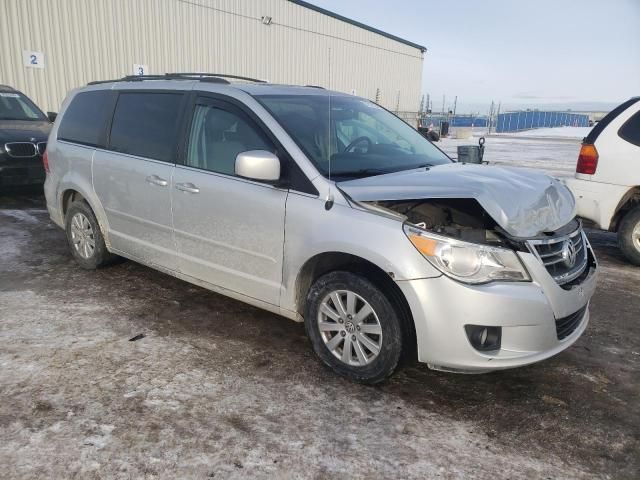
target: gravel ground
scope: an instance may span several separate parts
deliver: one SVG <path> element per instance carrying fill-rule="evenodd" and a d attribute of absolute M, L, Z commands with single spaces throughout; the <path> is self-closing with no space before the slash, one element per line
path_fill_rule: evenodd
<path fill-rule="evenodd" d="M 123 262 L 93 273 L 78 269 L 68 253 L 63 232 L 50 223 L 39 192 L 13 192 L 0 198 L 0 478 L 331 478 L 472 478 L 485 479 L 552 478 L 638 478 L 640 470 L 640 327 L 638 322 L 640 269 L 624 262 L 610 233 L 589 232 L 600 262 L 600 284 L 592 303 L 592 323 L 575 346 L 548 361 L 521 369 L 471 376 L 434 372 L 421 365 L 406 367 L 381 386 L 367 387 L 338 378 L 317 362 L 305 337 L 303 326 L 191 285 L 132 262 Z M 550 168 L 567 167 L 558 159 Z M 140 333 L 145 338 L 129 341 Z"/>

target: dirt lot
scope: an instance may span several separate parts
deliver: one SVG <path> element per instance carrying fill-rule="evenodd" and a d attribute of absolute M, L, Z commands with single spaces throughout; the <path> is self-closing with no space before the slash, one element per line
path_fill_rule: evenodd
<path fill-rule="evenodd" d="M 49 222 L 42 197 L 36 193 L 0 195 L 0 478 L 327 478 L 337 476 L 352 478 L 638 478 L 640 470 L 640 290 L 640 269 L 625 264 L 610 234 L 590 233 L 601 264 L 599 288 L 592 302 L 592 321 L 585 335 L 569 350 L 546 362 L 517 370 L 473 376 L 436 373 L 421 365 L 399 371 L 389 382 L 377 387 L 360 386 L 336 377 L 317 362 L 306 339 L 303 326 L 196 287 L 128 261 L 94 273 L 78 269 L 68 253 L 63 232 Z M 141 332 L 146 337 L 134 342 L 128 340 Z"/>

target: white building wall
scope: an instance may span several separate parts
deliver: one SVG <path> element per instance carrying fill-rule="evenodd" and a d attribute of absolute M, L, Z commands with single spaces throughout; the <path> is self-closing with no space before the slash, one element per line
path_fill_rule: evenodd
<path fill-rule="evenodd" d="M 419 49 L 285 0 L 0 0 L 0 82 L 22 90 L 45 110 L 57 111 L 68 90 L 85 84 L 90 81 L 117 78 L 132 74 L 134 64 L 148 65 L 147 73 L 160 74 L 167 72 L 208 72 L 234 74 L 269 80 L 275 83 L 310 84 L 356 94 L 374 100 L 379 88 L 381 105 L 393 111 L 417 112 L 420 99 L 423 53 Z M 23 50 L 43 52 L 45 65 L 42 69 L 25 67 Z M 270 25 L 262 24 L 263 15 L 273 18 Z"/>

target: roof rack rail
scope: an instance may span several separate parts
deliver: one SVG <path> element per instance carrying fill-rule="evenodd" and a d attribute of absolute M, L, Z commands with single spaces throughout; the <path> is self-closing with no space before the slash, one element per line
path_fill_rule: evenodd
<path fill-rule="evenodd" d="M 211 78 L 228 78 L 237 80 L 241 80 L 259 83 L 268 83 L 267 81 L 259 79 L 248 77 L 228 74 L 208 73 L 184 73 L 165 73 L 166 76 L 170 76 L 196 78 L 200 78 L 204 79 Z"/>
<path fill-rule="evenodd" d="M 88 85 L 96 85 L 100 84 L 118 82 L 154 80 L 197 80 L 206 82 L 230 84 L 225 78 L 248 81 L 259 83 L 266 83 L 266 81 L 242 76 L 222 74 L 206 73 L 167 73 L 163 74 L 141 75 L 129 75 L 119 79 L 95 81 L 89 82 Z"/>
<path fill-rule="evenodd" d="M 305 85 L 305 87 L 312 88 L 321 89 L 325 89 L 325 87 L 320 86 L 316 85 L 312 85 L 309 84 Z"/>

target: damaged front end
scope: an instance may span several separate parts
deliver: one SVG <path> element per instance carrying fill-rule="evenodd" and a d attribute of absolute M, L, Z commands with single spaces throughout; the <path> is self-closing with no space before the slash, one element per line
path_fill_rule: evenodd
<path fill-rule="evenodd" d="M 423 200 L 369 202 L 365 202 L 403 215 L 410 224 L 416 227 L 436 234 L 466 242 L 483 244 L 499 247 L 520 249 L 523 243 L 510 238 L 474 199 L 421 199 Z"/>
<path fill-rule="evenodd" d="M 405 234 L 418 251 L 435 267 L 446 275 L 464 283 L 479 284 L 496 280 L 509 281 L 530 281 L 530 277 L 514 250 L 524 250 L 525 244 L 507 235 L 474 199 L 428 199 L 427 200 L 366 202 L 360 203 L 364 207 L 392 212 L 403 217 Z"/>
<path fill-rule="evenodd" d="M 349 199 L 365 208 L 395 216 L 403 220 L 405 234 L 422 255 L 444 274 L 462 282 L 476 284 L 495 280 L 510 281 L 531 281 L 530 275 L 522 264 L 520 252 L 533 254 L 544 266 L 559 286 L 569 285 L 595 262 L 580 224 L 575 215 L 575 202 L 569 190 L 557 180 L 542 173 L 520 169 L 454 164 L 448 164 L 422 170 L 417 169 L 341 182 L 337 185 Z"/>
<path fill-rule="evenodd" d="M 441 199 L 393 200 L 370 202 L 358 202 L 361 207 L 396 216 L 404 221 L 404 231 L 411 242 L 430 263 L 447 276 L 468 284 L 479 284 L 497 280 L 506 281 L 531 281 L 530 276 L 516 252 L 532 253 L 562 288 L 567 289 L 579 284 L 597 265 L 579 221 L 575 218 L 557 230 L 544 232 L 529 238 L 515 237 L 504 230 L 483 208 L 475 199 Z"/>

